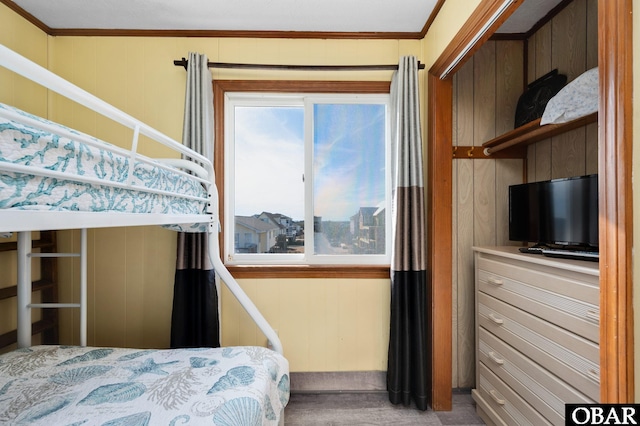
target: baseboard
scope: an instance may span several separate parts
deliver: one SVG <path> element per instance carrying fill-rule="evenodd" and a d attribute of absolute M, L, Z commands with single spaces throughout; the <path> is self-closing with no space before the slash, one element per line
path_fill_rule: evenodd
<path fill-rule="evenodd" d="M 302 393 L 357 392 L 386 392 L 386 371 L 355 371 L 351 372 L 290 372 L 291 386 L 291 392 Z"/>
<path fill-rule="evenodd" d="M 290 388 L 292 393 L 328 393 L 351 392 L 387 392 L 386 385 L 386 371 L 354 371 L 350 372 L 290 372 Z M 470 394 L 472 389 L 470 388 L 452 388 L 452 394 Z"/>

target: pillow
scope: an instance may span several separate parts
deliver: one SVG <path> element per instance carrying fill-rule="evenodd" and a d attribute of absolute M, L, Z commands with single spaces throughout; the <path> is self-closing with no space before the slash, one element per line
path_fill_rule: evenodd
<path fill-rule="evenodd" d="M 598 81 L 598 68 L 596 67 L 585 72 L 569 83 L 563 88 L 552 98 L 548 102 L 539 125 L 550 124 L 555 124 L 568 122 L 590 114 L 598 110 L 598 96 L 599 92 Z"/>

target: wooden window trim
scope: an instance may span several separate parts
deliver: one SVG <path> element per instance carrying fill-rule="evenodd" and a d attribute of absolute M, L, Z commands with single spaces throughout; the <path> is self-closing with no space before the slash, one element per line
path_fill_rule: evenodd
<path fill-rule="evenodd" d="M 387 265 L 286 265 L 226 265 L 228 269 L 235 278 L 330 278 L 390 278 L 390 267 Z"/>
<path fill-rule="evenodd" d="M 224 178 L 224 142 L 225 132 L 224 128 L 225 92 L 298 93 L 356 93 L 371 94 L 390 93 L 390 81 L 322 81 L 300 80 L 214 80 L 213 84 L 214 100 L 214 121 L 215 125 L 214 168 L 216 172 L 216 183 L 219 195 L 219 214 L 222 231 L 219 239 L 220 253 L 224 253 L 224 197 L 225 193 Z M 237 278 L 390 278 L 389 265 L 226 265 L 230 272 Z"/>

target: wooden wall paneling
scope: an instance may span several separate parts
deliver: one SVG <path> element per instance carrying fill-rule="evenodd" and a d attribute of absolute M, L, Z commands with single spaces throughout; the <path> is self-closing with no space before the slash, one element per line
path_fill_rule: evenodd
<path fill-rule="evenodd" d="M 504 41 L 496 43 L 496 134 L 500 135 L 514 128 L 515 112 L 518 100 L 524 90 L 524 41 L 516 41 Z M 496 161 L 496 182 L 495 193 L 496 213 L 495 218 L 496 240 L 497 245 L 515 244 L 508 240 L 508 185 L 523 183 L 523 160 L 513 160 L 501 159 Z"/>
<path fill-rule="evenodd" d="M 495 186 L 493 175 L 495 168 L 495 160 L 489 159 L 479 160 L 458 160 L 458 173 L 457 214 L 459 226 L 457 230 L 458 274 L 457 288 L 458 294 L 458 383 L 459 387 L 472 387 L 475 382 L 475 373 L 473 363 L 475 350 L 474 329 L 474 282 L 472 246 L 479 244 L 492 244 L 496 241 L 490 236 L 495 235 L 495 229 L 492 225 L 495 221 Z M 495 136 L 496 120 L 496 41 L 490 41 L 477 51 L 473 58 L 460 70 L 461 76 L 472 88 L 459 93 L 460 102 L 465 105 L 470 105 L 473 109 L 465 111 L 464 117 L 459 110 L 459 121 L 467 124 L 472 123 L 472 132 L 466 131 L 465 136 L 472 136 L 463 141 L 471 146 L 479 146 L 485 141 Z"/>
<path fill-rule="evenodd" d="M 458 166 L 459 162 L 454 158 L 452 162 L 452 227 L 451 231 L 452 245 L 451 261 L 452 265 L 452 324 L 451 328 L 453 337 L 451 345 L 452 349 L 452 387 L 459 387 L 458 374 L 458 341 L 457 337 L 458 319 L 458 289 L 457 285 L 458 279 L 457 242 L 458 214 L 456 195 L 458 192 Z M 452 145 L 457 146 L 459 120 L 458 119 L 458 104 L 456 100 L 458 99 L 458 75 L 453 75 L 452 80 Z"/>
<path fill-rule="evenodd" d="M 473 369 L 474 351 L 473 322 L 473 260 L 470 249 L 474 244 L 508 244 L 508 215 L 507 184 L 522 182 L 522 160 L 506 160 L 484 159 L 480 160 L 454 159 L 453 164 L 453 228 L 452 233 L 453 249 L 453 267 L 454 316 L 452 330 L 455 337 L 453 345 L 455 349 L 453 371 L 454 387 L 470 387 L 474 385 L 475 373 Z M 454 77 L 454 112 L 453 146 L 478 146 L 495 135 L 512 129 L 517 101 L 523 89 L 523 41 L 492 41 L 487 43 L 461 67 Z M 497 183 L 498 175 L 501 183 Z"/>
<path fill-rule="evenodd" d="M 457 292 L 456 308 L 457 312 L 456 323 L 457 327 L 454 336 L 457 348 L 457 357 L 455 361 L 457 380 L 456 387 L 463 388 L 471 387 L 475 381 L 474 362 L 473 364 L 475 350 L 474 339 L 474 320 L 473 263 L 470 257 L 471 248 L 474 244 L 474 184 L 473 165 L 475 161 L 492 161 L 490 160 L 480 160 L 460 159 L 455 161 L 457 166 L 457 192 L 454 197 L 457 223 L 454 228 L 456 233 L 454 243 L 456 260 L 455 267 L 457 280 L 452 282 Z"/>
<path fill-rule="evenodd" d="M 496 81 L 496 134 L 499 135 L 511 130 L 514 128 L 515 112 L 518 100 L 524 90 L 523 79 L 523 54 L 524 46 L 522 41 L 518 40 L 516 41 L 502 41 L 496 43 L 496 70 L 497 74 Z"/>
<path fill-rule="evenodd" d="M 495 197 L 496 179 L 496 166 L 495 161 L 472 160 L 474 161 L 474 232 L 474 245 L 496 245 L 496 201 Z"/>
<path fill-rule="evenodd" d="M 586 153 L 585 140 L 585 128 L 570 131 L 552 138 L 551 151 L 551 178 L 554 179 L 583 175 L 586 173 L 585 164 Z"/>
<path fill-rule="evenodd" d="M 474 56 L 474 145 L 480 145 L 484 142 L 496 136 L 496 103 L 497 99 L 496 92 L 496 41 L 491 41 L 482 46 Z M 495 244 L 495 160 L 487 161 L 475 160 L 474 168 L 474 244 L 478 245 Z M 474 261 L 471 256 L 470 262 Z"/>
<path fill-rule="evenodd" d="M 452 388 L 460 388 L 458 373 L 460 363 L 458 347 L 458 316 L 459 312 L 458 305 L 458 301 L 459 293 L 457 284 L 459 280 L 458 269 L 459 269 L 458 254 L 458 230 L 460 226 L 459 220 L 457 195 L 459 191 L 458 186 L 458 173 L 460 160 L 452 159 L 452 227 L 451 231 L 452 245 L 451 259 L 452 265 L 452 284 L 451 288 L 452 296 L 452 322 L 451 326 L 452 334 L 452 340 L 451 344 L 452 352 Z M 454 141 L 455 139 L 455 125 L 454 128 Z M 454 123 L 456 114 L 454 110 Z M 455 87 L 455 76 L 454 79 L 453 77 Z M 454 100 L 455 98 L 455 90 L 454 92 Z"/>
<path fill-rule="evenodd" d="M 455 146 L 474 146 L 474 60 L 472 57 L 455 75 L 457 86 L 456 96 L 453 101 L 456 106 L 456 131 L 455 136 L 452 142 Z"/>
<path fill-rule="evenodd" d="M 575 0 L 565 8 L 551 22 L 552 31 L 551 40 L 552 68 L 558 68 L 559 72 L 567 75 L 567 82 L 572 81 L 586 70 L 587 11 L 586 4 L 586 0 Z"/>
<path fill-rule="evenodd" d="M 535 144 L 535 168 L 529 172 L 529 182 L 548 180 L 552 178 L 551 165 L 551 139 L 546 139 Z"/>
<path fill-rule="evenodd" d="M 527 147 L 527 156 L 524 161 L 526 164 L 525 169 L 524 182 L 531 182 L 535 180 L 536 156 L 536 150 L 537 144 L 533 144 L 528 146 Z"/>
<path fill-rule="evenodd" d="M 531 68 L 528 74 L 528 83 L 530 83 L 553 69 L 552 60 L 552 24 L 549 22 L 540 28 L 535 34 L 534 38 L 529 44 L 529 61 Z M 529 164 L 528 169 L 528 181 L 530 182 L 551 179 L 551 139 L 536 143 L 534 148 L 535 152 L 533 156 L 534 164 Z"/>
<path fill-rule="evenodd" d="M 527 56 L 524 59 L 526 63 L 524 79 L 524 85 L 531 81 L 531 77 L 535 75 L 536 71 L 536 64 L 537 56 L 536 41 L 539 33 L 534 33 L 529 39 L 523 40 L 526 45 L 526 49 L 524 53 Z"/>
<path fill-rule="evenodd" d="M 517 159 L 500 159 L 496 160 L 496 227 L 496 245 L 517 245 L 520 243 L 509 241 L 508 228 L 509 219 L 508 202 L 508 189 L 509 185 L 519 184 L 523 182 L 523 160 Z"/>
<path fill-rule="evenodd" d="M 524 41 L 527 45 L 526 54 L 527 55 L 526 62 L 527 66 L 525 70 L 525 83 L 529 83 L 531 80 L 531 76 L 536 75 L 537 52 L 536 43 L 537 43 L 538 33 L 534 33 L 529 39 Z M 527 146 L 526 169 L 527 174 L 526 177 L 526 181 L 531 182 L 535 180 L 536 158 L 536 152 L 538 144 L 532 144 Z M 523 90 L 526 88 L 526 85 Z"/>
<path fill-rule="evenodd" d="M 588 70 L 598 66 L 598 33 L 597 29 L 598 21 L 598 0 L 587 0 L 586 43 L 586 69 Z M 585 130 L 586 134 L 585 155 L 585 174 L 592 174 L 598 173 L 598 125 L 595 123 L 586 126 Z"/>
<path fill-rule="evenodd" d="M 586 45 L 587 15 L 586 0 L 575 0 L 552 20 L 552 34 L 551 38 L 552 68 L 557 68 L 560 73 L 567 75 L 567 81 L 571 82 L 586 70 Z M 581 175 L 585 174 L 585 128 L 579 128 L 552 138 L 551 157 L 552 164 L 551 169 L 551 178 L 561 178 Z"/>
<path fill-rule="evenodd" d="M 496 41 L 488 41 L 478 50 L 474 56 L 474 112 L 473 117 L 474 133 L 473 146 L 481 146 L 483 142 L 491 139 L 496 136 L 495 116 L 496 94 Z"/>
<path fill-rule="evenodd" d="M 587 70 L 598 66 L 598 29 L 597 31 L 598 23 L 598 0 L 587 0 L 586 7 L 586 68 Z"/>
<path fill-rule="evenodd" d="M 585 126 L 585 174 L 594 174 L 598 173 L 598 123 L 593 123 Z"/>
<path fill-rule="evenodd" d="M 456 312 L 455 325 L 452 330 L 456 349 L 453 367 L 455 380 L 453 387 L 470 387 L 469 379 L 475 380 L 473 370 L 473 361 L 474 352 L 470 350 L 469 344 L 473 345 L 473 334 L 469 335 L 470 320 L 469 309 L 474 305 L 469 305 L 468 282 L 474 278 L 469 275 L 469 249 L 473 244 L 473 199 L 472 195 L 473 185 L 472 160 L 466 159 L 454 159 L 453 164 L 456 184 L 453 194 L 453 213 L 455 220 L 452 230 L 453 244 L 452 254 L 454 259 L 452 287 L 456 297 L 453 303 Z M 474 146 L 474 61 L 472 57 L 468 62 L 463 65 L 453 78 L 456 84 L 453 103 L 455 110 L 454 120 L 456 124 L 452 142 L 453 146 Z"/>
<path fill-rule="evenodd" d="M 522 53 L 526 55 L 524 59 L 526 63 L 526 68 L 524 68 L 524 81 L 523 92 L 526 87 L 526 85 L 530 80 L 530 76 L 535 75 L 536 57 L 537 52 L 536 45 L 537 33 L 534 33 L 528 40 L 524 40 L 526 47 L 525 51 Z M 531 144 L 526 147 L 527 151 L 527 155 L 525 159 L 526 165 L 526 174 L 525 178 L 528 183 L 534 180 L 536 163 L 536 150 L 537 144 Z"/>
<path fill-rule="evenodd" d="M 597 55 L 597 38 L 593 33 L 593 16 L 597 14 L 597 4 L 592 0 L 576 0 L 530 38 L 528 42 L 528 72 L 530 82 L 554 68 L 567 75 L 571 81 L 587 69 L 591 68 Z M 572 131 L 549 140 L 541 141 L 528 148 L 527 171 L 527 181 L 535 181 L 593 173 L 597 168 L 597 126 L 591 125 L 585 128 Z"/>
<path fill-rule="evenodd" d="M 529 84 L 553 69 L 552 56 L 552 22 L 549 22 L 538 30 L 535 35 L 535 43 L 530 43 L 529 48 L 530 55 L 535 52 L 533 67 L 533 74 L 529 73 L 528 76 L 528 82 Z"/>
<path fill-rule="evenodd" d="M 454 384 L 458 387 L 469 387 L 473 385 L 475 378 L 473 359 L 475 350 L 473 328 L 473 278 L 472 260 L 470 247 L 474 245 L 474 215 L 473 192 L 474 185 L 473 168 L 473 160 L 465 159 L 455 160 L 456 168 L 457 191 L 454 196 L 457 223 L 454 228 L 454 244 L 456 279 L 453 283 L 457 293 L 456 306 L 457 313 L 455 335 L 457 354 L 454 365 L 456 370 L 457 382 Z M 457 139 L 452 143 L 462 146 L 474 146 L 475 142 L 476 84 L 475 86 L 476 60 L 472 58 L 462 66 L 456 75 L 458 84 L 458 92 L 454 102 L 457 106 Z"/>

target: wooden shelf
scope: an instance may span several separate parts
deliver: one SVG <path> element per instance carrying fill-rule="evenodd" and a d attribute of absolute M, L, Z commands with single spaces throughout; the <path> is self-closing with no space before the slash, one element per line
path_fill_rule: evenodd
<path fill-rule="evenodd" d="M 487 155 L 491 155 L 503 150 L 512 148 L 525 146 L 557 135 L 586 125 L 592 123 L 597 122 L 597 113 L 594 113 L 566 123 L 556 124 L 549 124 L 540 126 L 540 119 L 535 120 L 495 138 L 486 142 L 482 145 Z"/>

